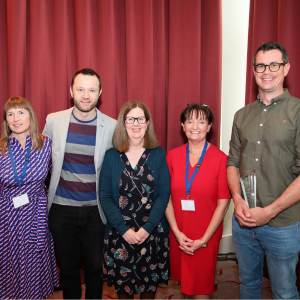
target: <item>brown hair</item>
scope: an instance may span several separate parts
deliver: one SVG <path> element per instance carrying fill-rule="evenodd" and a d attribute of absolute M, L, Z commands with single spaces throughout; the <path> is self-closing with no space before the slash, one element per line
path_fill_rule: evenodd
<path fill-rule="evenodd" d="M 180 119 L 181 119 L 181 123 L 185 123 L 186 120 L 191 118 L 193 115 L 195 111 L 196 115 L 197 120 L 198 118 L 199 117 L 203 117 L 208 121 L 208 125 L 209 124 L 213 123 L 214 117 L 211 111 L 208 106 L 209 105 L 204 104 L 194 103 L 189 103 L 186 108 L 182 111 Z"/>
<path fill-rule="evenodd" d="M 4 106 L 3 114 L 2 136 L 0 140 L 1 153 L 5 155 L 5 150 L 7 149 L 9 136 L 12 132 L 7 124 L 6 117 L 7 112 L 11 109 L 16 108 L 20 108 L 25 109 L 29 112 L 30 118 L 30 135 L 32 142 L 32 149 L 35 151 L 39 150 L 43 148 L 43 140 L 41 136 L 38 131 L 38 124 L 35 112 L 32 106 L 28 100 L 24 98 L 20 97 L 13 97 L 8 99 Z"/>
<path fill-rule="evenodd" d="M 279 43 L 270 41 L 270 42 L 263 43 L 257 50 L 254 56 L 253 63 L 255 66 L 256 62 L 256 57 L 258 52 L 261 51 L 265 52 L 266 51 L 275 50 L 279 50 L 282 54 L 282 59 L 285 64 L 289 63 L 288 54 L 285 48 L 280 44 Z"/>
<path fill-rule="evenodd" d="M 73 87 L 75 79 L 79 74 L 92 76 L 96 76 L 99 82 L 99 92 L 101 89 L 101 80 L 99 75 L 93 70 L 88 68 L 83 68 L 85 69 L 82 69 L 78 71 L 74 74 L 72 78 L 71 85 L 72 91 L 73 89 Z"/>
<path fill-rule="evenodd" d="M 156 137 L 154 130 L 153 122 L 149 111 L 146 105 L 140 101 L 132 100 L 125 103 L 122 108 L 119 114 L 115 131 L 114 132 L 112 140 L 113 145 L 117 151 L 122 152 L 127 152 L 129 149 L 129 140 L 126 128 L 124 119 L 131 110 L 137 107 L 141 108 L 144 112 L 147 121 L 149 121 L 147 129 L 145 133 L 144 142 L 143 147 L 147 149 L 152 149 L 157 148 L 159 144 Z"/>

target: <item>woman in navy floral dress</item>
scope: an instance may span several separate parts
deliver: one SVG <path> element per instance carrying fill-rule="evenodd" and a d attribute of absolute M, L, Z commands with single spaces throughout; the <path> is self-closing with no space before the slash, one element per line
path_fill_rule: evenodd
<path fill-rule="evenodd" d="M 133 294 L 141 294 L 141 299 L 154 299 L 158 283 L 167 285 L 169 277 L 169 250 L 168 227 L 164 214 L 169 197 L 169 174 L 163 149 L 158 146 L 154 133 L 153 126 L 150 114 L 145 105 L 139 101 L 129 101 L 123 107 L 120 113 L 115 133 L 113 139 L 114 148 L 107 151 L 102 168 L 100 179 L 100 201 L 108 220 L 104 245 L 104 260 L 103 275 L 109 286 L 114 285 L 120 299 L 133 298 Z M 126 138 L 128 141 L 126 150 Z"/>
<path fill-rule="evenodd" d="M 58 278 L 56 268 L 53 241 L 47 225 L 47 199 L 44 182 L 51 167 L 51 140 L 40 136 L 38 132 L 36 116 L 31 105 L 25 98 L 15 97 L 8 100 L 4 108 L 4 125 L 2 137 L 0 141 L 0 257 L 0 298 L 33 299 L 47 298 L 53 294 L 53 287 L 58 285 Z M 25 176 L 21 175 L 26 171 Z"/>

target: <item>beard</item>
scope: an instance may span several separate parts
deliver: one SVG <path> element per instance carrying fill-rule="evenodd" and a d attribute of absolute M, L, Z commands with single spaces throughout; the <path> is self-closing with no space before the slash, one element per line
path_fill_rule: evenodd
<path fill-rule="evenodd" d="M 74 104 L 77 109 L 82 112 L 89 112 L 93 110 L 96 106 L 98 102 L 98 100 L 90 104 L 90 107 L 82 107 L 80 103 L 80 101 L 75 101 L 77 100 L 73 99 L 74 100 Z"/>

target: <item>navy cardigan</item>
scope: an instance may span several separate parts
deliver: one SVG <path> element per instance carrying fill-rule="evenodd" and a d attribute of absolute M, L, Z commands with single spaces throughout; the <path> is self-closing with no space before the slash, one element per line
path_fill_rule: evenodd
<path fill-rule="evenodd" d="M 113 148 L 111 148 L 106 152 L 100 174 L 99 187 L 100 204 L 107 218 L 108 222 L 106 226 L 105 233 L 106 239 L 112 227 L 114 227 L 119 232 L 121 236 L 130 228 L 125 224 L 124 219 L 119 209 L 119 182 L 125 165 L 120 158 L 120 152 Z M 168 232 L 169 228 L 168 223 L 164 214 L 170 197 L 170 176 L 166 160 L 166 156 L 164 150 L 160 147 L 150 150 L 150 155 L 146 163 L 151 170 L 155 182 L 153 200 L 154 204 L 153 205 L 147 221 L 142 227 L 150 234 L 158 225 L 161 222 L 164 232 Z"/>

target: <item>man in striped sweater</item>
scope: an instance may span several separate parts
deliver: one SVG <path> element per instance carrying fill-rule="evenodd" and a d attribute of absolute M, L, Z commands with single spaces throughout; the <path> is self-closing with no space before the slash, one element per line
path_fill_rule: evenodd
<path fill-rule="evenodd" d="M 96 72 L 90 69 L 82 69 L 73 75 L 70 91 L 75 106 L 67 110 L 48 115 L 43 134 L 52 139 L 52 162 L 53 168 L 49 190 L 48 202 L 49 214 L 49 227 L 53 237 L 60 265 L 60 274 L 63 286 L 63 293 L 64 299 L 81 299 L 81 284 L 79 264 L 81 253 L 84 260 L 85 267 L 86 299 L 102 299 L 102 251 L 106 219 L 99 202 L 99 176 L 104 156 L 106 150 L 112 147 L 111 141 L 116 121 L 101 113 L 96 107 L 97 103 L 102 91 L 100 77 Z"/>

